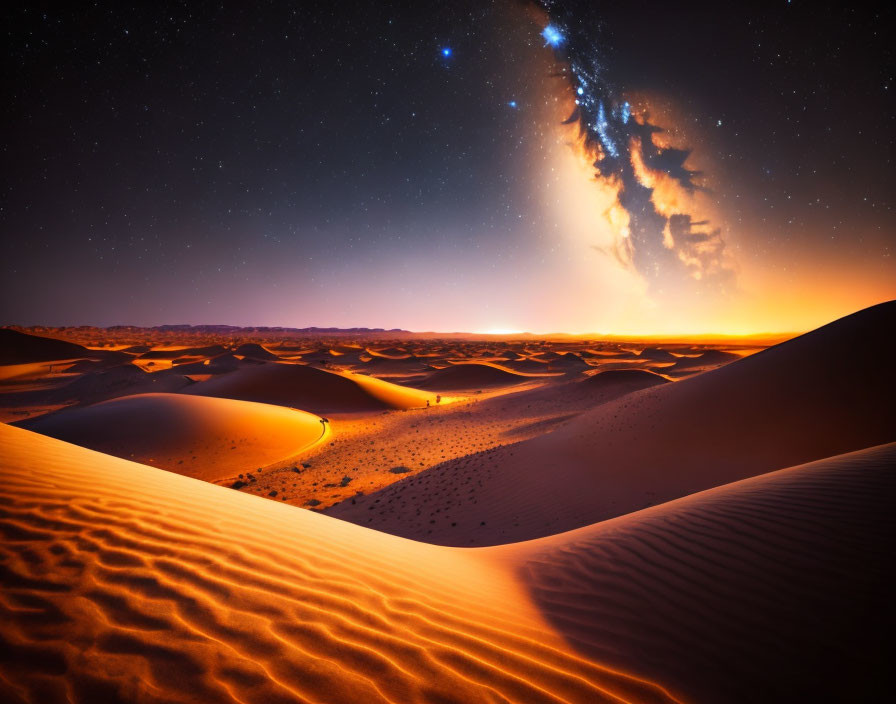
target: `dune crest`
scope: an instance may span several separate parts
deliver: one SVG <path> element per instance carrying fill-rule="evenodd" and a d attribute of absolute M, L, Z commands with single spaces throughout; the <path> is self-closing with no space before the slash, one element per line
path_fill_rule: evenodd
<path fill-rule="evenodd" d="M 632 514 L 548 538 L 487 549 L 514 564 L 545 616 L 585 654 L 665 683 L 695 702 L 873 701 L 891 687 L 885 679 L 887 646 L 894 624 L 891 590 L 892 557 L 896 542 L 896 442 L 750 478 Z"/>
<path fill-rule="evenodd" d="M 122 397 L 81 408 L 67 409 L 22 424 L 36 432 L 99 451 L 208 481 L 224 479 L 296 455 L 321 440 L 325 430 L 318 416 L 303 411 L 265 404 L 171 393 L 153 393 Z"/>
<path fill-rule="evenodd" d="M 0 489 L 0 571 L 4 587 L 0 601 L 0 693 L 5 701 L 140 702 L 260 701 L 271 702 L 588 702 L 779 701 L 874 695 L 886 668 L 877 656 L 892 623 L 886 574 L 893 547 L 896 443 L 742 481 L 611 521 L 528 543 L 476 550 L 439 547 L 407 540 L 105 455 L 11 426 L 0 426 L 4 481 Z"/>
<path fill-rule="evenodd" d="M 553 431 L 525 441 L 447 462 L 374 493 L 327 509 L 331 515 L 397 535 L 445 545 L 484 546 L 533 539 L 587 525 L 761 473 L 896 440 L 896 369 L 879 358 L 896 326 L 896 301 L 869 308 L 759 353 L 687 379 L 637 391 L 578 415 Z M 582 382 L 598 385 L 606 371 Z"/>
<path fill-rule="evenodd" d="M 432 372 L 418 384 L 421 388 L 447 390 L 464 390 L 512 385 L 539 380 L 538 376 L 517 372 L 495 363 L 471 362 L 463 362 L 454 364 Z"/>
<path fill-rule="evenodd" d="M 0 689 L 5 701 L 142 702 L 250 701 L 255 702 L 677 702 L 661 687 L 581 656 L 547 625 L 507 567 L 472 552 L 416 543 L 75 446 L 9 426 L 0 426 L 4 481 L 2 485 L 2 599 Z"/>
<path fill-rule="evenodd" d="M 55 360 L 77 359 L 90 356 L 92 352 L 81 345 L 57 339 L 33 335 L 6 328 L 0 328 L 0 365 L 23 364 Z"/>
<path fill-rule="evenodd" d="M 338 373 L 299 364 L 269 362 L 242 368 L 237 371 L 190 386 L 183 392 L 193 395 L 218 397 L 290 406 L 316 413 L 356 412 L 399 408 L 403 409 L 425 407 L 427 400 L 434 402 L 435 395 L 358 374 Z"/>

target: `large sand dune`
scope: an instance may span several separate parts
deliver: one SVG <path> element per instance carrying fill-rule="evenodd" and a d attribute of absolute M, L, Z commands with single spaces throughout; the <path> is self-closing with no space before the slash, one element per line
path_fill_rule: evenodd
<path fill-rule="evenodd" d="M 26 427 L 37 432 L 109 454 L 210 481 L 226 478 L 293 456 L 321 439 L 324 431 L 319 418 L 309 413 L 272 405 L 225 399 L 198 397 L 179 394 L 154 393 L 123 397 L 81 408 L 68 409 L 27 422 Z"/>
<path fill-rule="evenodd" d="M 109 456 L 9 426 L 0 426 L 2 561 L 0 697 L 8 702 L 590 702 L 741 701 L 781 702 L 867 699 L 877 694 L 887 668 L 881 646 L 893 626 L 887 569 L 893 552 L 896 445 L 876 448 L 739 482 L 594 526 L 528 543 L 477 550 L 445 548 L 406 540 Z"/>
<path fill-rule="evenodd" d="M 748 479 L 585 528 L 539 540 L 488 549 L 489 555 L 504 555 L 531 590 L 537 604 L 550 622 L 586 655 L 662 682 L 694 702 L 844 702 L 877 701 L 890 689 L 888 651 L 896 612 L 892 604 L 893 555 L 896 539 L 896 444 L 889 444 Z"/>
<path fill-rule="evenodd" d="M 89 356 L 91 351 L 80 345 L 61 340 L 32 335 L 5 328 L 0 328 L 0 364 L 4 365 L 79 358 Z"/>
<path fill-rule="evenodd" d="M 428 399 L 434 401 L 435 395 L 407 388 L 362 375 L 334 373 L 309 366 L 284 363 L 266 363 L 243 368 L 235 372 L 193 385 L 184 391 L 189 394 L 235 399 L 290 406 L 317 413 L 353 412 L 401 408 L 424 407 Z"/>
<path fill-rule="evenodd" d="M 0 426 L 3 464 L 0 574 L 3 585 L 0 625 L 0 698 L 6 702 L 328 702 L 332 703 L 503 702 L 674 702 L 657 686 L 603 666 L 578 652 L 543 619 L 512 569 L 483 553 L 426 545 L 371 531 L 323 516 L 112 457 L 9 426 Z"/>
<path fill-rule="evenodd" d="M 532 377 L 510 370 L 495 364 L 470 362 L 454 364 L 432 372 L 423 380 L 417 384 L 423 388 L 443 390 L 467 390 L 512 385 L 533 381 Z"/>
<path fill-rule="evenodd" d="M 516 444 L 451 461 L 370 495 L 329 508 L 332 515 L 398 535 L 448 545 L 491 545 L 535 538 L 589 524 L 757 474 L 890 441 L 896 438 L 896 368 L 882 359 L 896 324 L 896 302 L 876 306 L 744 359 L 685 380 L 636 392 L 577 416 L 553 432 Z"/>

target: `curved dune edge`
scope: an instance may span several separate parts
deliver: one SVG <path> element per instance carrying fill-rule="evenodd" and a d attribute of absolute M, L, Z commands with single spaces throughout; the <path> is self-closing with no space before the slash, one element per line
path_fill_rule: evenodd
<path fill-rule="evenodd" d="M 511 571 L 484 551 L 467 551 L 413 542 L 85 449 L 14 427 L 0 425 L 0 455 L 3 459 L 0 511 L 2 592 L 0 628 L 0 693 L 4 701 L 141 702 L 473 702 L 675 702 L 662 688 L 580 655 L 546 624 Z"/>
<path fill-rule="evenodd" d="M 485 549 L 517 571 L 546 618 L 582 652 L 608 664 L 663 682 L 697 702 L 871 701 L 890 691 L 888 649 L 894 623 L 890 575 L 896 539 L 896 443 L 892 443 L 754 477 L 591 526 L 537 540 Z"/>
<path fill-rule="evenodd" d="M 896 440 L 896 367 L 880 363 L 880 350 L 888 348 L 896 320 L 896 301 L 869 308 L 756 354 L 681 381 L 652 386 L 599 405 L 536 437 L 460 458 L 451 459 L 371 494 L 327 508 L 329 515 L 397 535 L 443 545 L 474 547 L 522 542 L 585 526 L 755 475 Z M 579 383 L 599 386 L 602 373 Z"/>
<path fill-rule="evenodd" d="M 184 394 L 251 401 L 295 407 L 315 413 L 345 413 L 425 407 L 427 402 L 434 403 L 436 394 L 401 386 L 360 374 L 333 372 L 306 365 L 276 362 L 254 365 L 195 384 L 184 390 Z"/>
<path fill-rule="evenodd" d="M 432 372 L 417 384 L 422 388 L 452 390 L 466 390 L 470 389 L 508 386 L 540 380 L 557 375 L 548 373 L 538 374 L 519 372 L 493 362 L 458 362 Z"/>
<path fill-rule="evenodd" d="M 356 384 L 373 398 L 392 408 L 401 409 L 408 409 L 424 407 L 427 403 L 434 404 L 437 394 L 423 391 L 413 388 L 396 384 L 377 378 L 352 372 L 343 372 L 342 375 Z M 440 396 L 439 402 L 442 406 L 456 401 L 463 397 Z"/>
<path fill-rule="evenodd" d="M 153 393 L 127 396 L 38 418 L 25 424 L 30 430 L 105 453 L 208 481 L 215 481 L 295 456 L 320 442 L 326 432 L 318 416 L 302 411 L 266 404 L 218 398 L 165 393 Z"/>
<path fill-rule="evenodd" d="M 84 346 L 58 339 L 29 334 L 6 328 L 0 328 L 0 364 L 4 365 L 15 364 L 21 364 L 69 359 L 80 359 L 91 355 L 91 351 Z"/>

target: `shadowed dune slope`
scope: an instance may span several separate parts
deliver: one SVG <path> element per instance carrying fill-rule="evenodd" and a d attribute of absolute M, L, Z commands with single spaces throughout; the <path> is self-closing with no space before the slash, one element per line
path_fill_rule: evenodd
<path fill-rule="evenodd" d="M 526 393 L 522 399 L 527 407 L 534 404 L 544 404 L 553 411 L 563 411 L 578 412 L 591 409 L 637 391 L 669 383 L 665 377 L 645 370 L 628 369 L 602 372 L 559 385 L 549 385 Z M 493 406 L 506 406 L 509 402 L 505 399 L 495 399 L 484 403 Z"/>
<path fill-rule="evenodd" d="M 232 354 L 244 356 L 256 359 L 270 360 L 274 360 L 278 359 L 277 355 L 262 345 L 255 343 L 245 343 L 236 348 Z"/>
<path fill-rule="evenodd" d="M 435 397 L 431 394 L 399 386 L 360 375 L 334 373 L 304 365 L 273 363 L 266 363 L 245 368 L 189 387 L 184 393 L 196 395 L 236 399 L 296 407 L 316 413 L 353 412 L 425 406 L 427 399 Z"/>
<path fill-rule="evenodd" d="M 550 370 L 577 371 L 591 369 L 590 365 L 581 357 L 575 353 L 569 352 L 560 355 L 549 363 Z"/>
<path fill-rule="evenodd" d="M 614 369 L 600 372 L 590 376 L 585 380 L 581 382 L 586 388 L 600 388 L 606 386 L 624 385 L 642 388 L 647 388 L 669 382 L 662 376 L 647 370 L 637 369 Z"/>
<path fill-rule="evenodd" d="M 694 702 L 773 702 L 874 701 L 891 689 L 887 648 L 894 624 L 892 557 L 896 543 L 896 444 L 889 444 L 748 479 L 565 534 L 489 550 L 515 565 L 547 619 L 586 655 L 665 683 Z"/>
<path fill-rule="evenodd" d="M 318 441 L 324 433 L 319 418 L 309 413 L 272 405 L 225 399 L 196 397 L 179 394 L 153 393 L 119 398 L 90 406 L 62 411 L 21 424 L 36 432 L 106 453 L 209 481 L 225 478 L 290 457 Z"/>
<path fill-rule="evenodd" d="M 161 360 L 174 359 L 185 357 L 198 357 L 207 358 L 216 356 L 227 353 L 227 349 L 220 345 L 212 345 L 203 347 L 183 347 L 155 349 L 151 350 L 140 355 L 140 359 L 157 359 Z"/>
<path fill-rule="evenodd" d="M 458 363 L 433 372 L 417 384 L 423 388 L 445 390 L 473 389 L 517 384 L 532 380 L 532 378 L 489 363 Z"/>
<path fill-rule="evenodd" d="M 84 449 L 14 427 L 0 425 L 3 482 L 0 486 L 0 579 L 0 698 L 5 702 L 311 702 L 347 703 L 498 702 L 674 702 L 661 688 L 603 667 L 572 649 L 541 617 L 512 571 L 483 551 L 467 551 L 415 543 L 305 511 Z"/>
<path fill-rule="evenodd" d="M 349 504 L 338 504 L 327 513 L 397 535 L 448 545 L 491 545 L 536 538 L 573 529 L 757 474 L 896 440 L 896 368 L 882 357 L 896 323 L 896 303 L 887 303 L 865 310 L 777 346 L 693 378 L 638 391 L 584 413 L 544 436 L 445 463 Z"/>
<path fill-rule="evenodd" d="M 32 335 L 5 328 L 0 328 L 0 364 L 19 364 L 44 361 L 68 359 L 89 356 L 94 353 L 83 346 L 61 340 Z"/>
<path fill-rule="evenodd" d="M 699 355 L 691 357 L 692 356 L 679 357 L 675 363 L 677 367 L 694 366 L 700 366 L 712 364 L 724 364 L 741 359 L 740 355 L 735 353 L 722 350 L 710 349 L 700 353 Z"/>

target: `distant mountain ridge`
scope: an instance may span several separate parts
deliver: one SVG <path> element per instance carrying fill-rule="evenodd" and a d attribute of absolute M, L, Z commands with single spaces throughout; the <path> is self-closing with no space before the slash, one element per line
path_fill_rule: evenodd
<path fill-rule="evenodd" d="M 210 334 L 255 333 L 308 333 L 312 334 L 327 333 L 376 333 L 380 332 L 399 333 L 408 333 L 409 331 L 398 329 L 370 328 L 364 327 L 347 328 L 327 327 L 308 327 L 304 328 L 259 326 L 249 327 L 226 325 L 206 325 L 170 324 L 169 325 L 147 326 L 118 325 L 105 327 L 93 326 L 24 326 L 10 325 L 6 328 L 33 334 L 38 332 L 61 331 L 86 331 L 132 332 L 151 331 L 164 333 L 175 332 Z"/>

